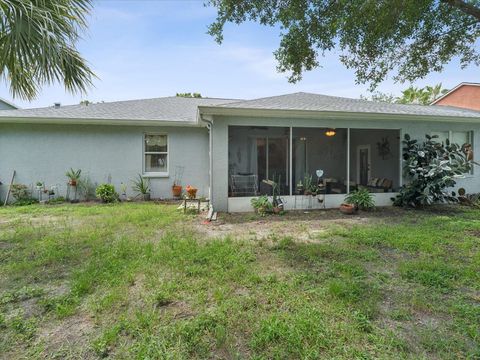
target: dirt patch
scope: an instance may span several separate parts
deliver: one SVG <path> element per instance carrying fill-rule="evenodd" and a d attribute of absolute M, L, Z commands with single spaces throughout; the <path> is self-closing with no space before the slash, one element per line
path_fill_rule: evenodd
<path fill-rule="evenodd" d="M 45 355 L 49 354 L 49 355 L 60 352 L 65 348 L 71 348 L 72 345 L 82 353 L 82 358 L 93 358 L 93 354 L 87 355 L 90 351 L 88 345 L 93 333 L 97 330 L 92 318 L 85 314 L 78 314 L 61 320 L 48 323 L 42 326 L 37 341 L 45 345 L 44 352 Z"/>
<path fill-rule="evenodd" d="M 192 228 L 201 234 L 208 238 L 223 238 L 229 236 L 237 239 L 257 241 L 266 241 L 272 244 L 284 237 L 293 237 L 295 241 L 304 242 L 316 242 L 333 227 L 339 227 L 348 228 L 354 226 L 385 221 L 385 216 L 381 212 L 377 213 L 381 216 L 373 216 L 374 213 L 361 213 L 351 216 L 341 214 L 336 210 L 326 210 L 322 211 L 318 211 L 302 212 L 296 211 L 289 212 L 282 216 L 273 216 L 261 217 L 253 213 L 245 214 L 229 214 L 223 213 L 218 215 L 218 220 L 209 223 L 204 221 L 203 217 L 198 217 L 192 220 Z"/>

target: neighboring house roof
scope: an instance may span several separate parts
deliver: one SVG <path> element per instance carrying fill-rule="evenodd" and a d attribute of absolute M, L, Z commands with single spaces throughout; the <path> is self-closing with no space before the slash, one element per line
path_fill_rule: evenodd
<path fill-rule="evenodd" d="M 447 97 L 451 94 L 457 90 L 461 87 L 466 86 L 471 86 L 480 87 L 480 83 L 466 82 L 462 82 L 432 102 L 430 105 L 434 105 L 439 102 L 443 99 Z"/>
<path fill-rule="evenodd" d="M 480 112 L 476 111 L 457 108 L 448 106 L 436 107 L 420 105 L 410 105 L 376 102 L 364 100 L 298 92 L 298 93 L 262 98 L 252 100 L 221 104 L 216 108 L 243 109 L 282 110 L 326 112 L 361 113 L 374 114 L 386 114 L 424 116 L 452 117 L 480 118 Z"/>
<path fill-rule="evenodd" d="M 18 109 L 19 107 L 17 106 L 11 102 L 3 98 L 0 98 L 0 110 Z"/>
<path fill-rule="evenodd" d="M 161 121 L 177 123 L 193 123 L 197 121 L 198 105 L 205 105 L 212 106 L 234 101 L 238 101 L 238 99 L 196 98 L 175 97 L 169 97 L 137 100 L 133 100 L 112 102 L 83 104 L 54 107 L 54 106 L 42 108 L 11 110 L 0 111 L 0 122 L 2 118 L 45 119 L 73 119 L 96 120 L 121 120 L 146 121 Z"/>

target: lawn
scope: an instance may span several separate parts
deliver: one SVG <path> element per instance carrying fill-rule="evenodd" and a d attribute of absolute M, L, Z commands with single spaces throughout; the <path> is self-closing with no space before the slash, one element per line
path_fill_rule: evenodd
<path fill-rule="evenodd" d="M 251 215 L 221 215 L 218 222 L 206 226 L 200 217 L 180 214 L 172 205 L 131 203 L 112 205 L 83 205 L 35 206 L 0 208 L 0 358 L 54 358 L 195 359 L 208 358 L 231 359 L 277 359 L 464 358 L 480 358 L 480 211 L 450 207 L 436 211 L 413 211 L 386 209 L 351 217 L 339 215 L 337 211 L 323 211 L 262 218 Z"/>

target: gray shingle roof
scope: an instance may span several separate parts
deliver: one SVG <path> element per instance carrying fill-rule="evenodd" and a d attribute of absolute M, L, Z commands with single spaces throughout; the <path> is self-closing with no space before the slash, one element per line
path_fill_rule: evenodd
<path fill-rule="evenodd" d="M 300 92 L 291 94 L 269 97 L 223 104 L 218 105 L 223 108 L 251 109 L 278 110 L 299 110 L 314 111 L 337 112 L 371 113 L 384 114 L 413 115 L 424 116 L 475 117 L 480 118 L 480 111 L 469 110 L 448 106 L 435 106 L 413 105 L 394 104 L 331 96 Z"/>
<path fill-rule="evenodd" d="M 224 109 L 298 110 L 313 111 L 366 113 L 450 117 L 480 118 L 480 112 L 447 106 L 430 106 L 393 104 L 307 93 L 300 92 L 291 94 L 248 100 L 244 100 L 209 98 L 192 98 L 170 97 L 89 104 L 90 105 L 71 105 L 67 106 L 29 109 L 4 110 L 0 111 L 0 118 L 27 118 L 32 120 L 53 119 L 117 120 L 160 121 L 184 123 L 193 123 L 197 121 L 198 106 L 216 107 Z"/>
<path fill-rule="evenodd" d="M 58 108 L 51 107 L 30 109 L 8 110 L 0 111 L 0 117 L 15 118 L 82 119 L 100 119 L 123 120 L 145 120 L 177 122 L 193 122 L 197 121 L 197 113 L 199 105 L 209 106 L 216 105 L 239 100 L 228 99 L 202 98 L 164 97 L 165 98 L 158 98 L 99 103 L 62 106 Z"/>

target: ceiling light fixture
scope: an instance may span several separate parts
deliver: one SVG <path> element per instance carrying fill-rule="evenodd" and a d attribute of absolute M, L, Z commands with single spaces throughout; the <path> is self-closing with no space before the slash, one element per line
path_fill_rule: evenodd
<path fill-rule="evenodd" d="M 328 129 L 325 131 L 325 135 L 328 137 L 332 137 L 336 135 L 336 130 L 334 129 Z"/>

